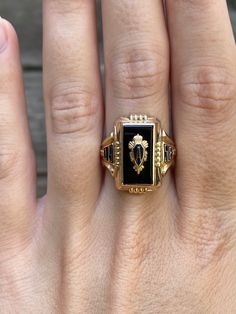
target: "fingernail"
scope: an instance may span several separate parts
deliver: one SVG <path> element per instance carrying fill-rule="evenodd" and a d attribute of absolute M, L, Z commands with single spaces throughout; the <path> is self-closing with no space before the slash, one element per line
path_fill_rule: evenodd
<path fill-rule="evenodd" d="M 4 23 L 2 18 L 0 16 L 0 52 L 3 51 L 6 46 L 7 42 L 7 35 Z"/>

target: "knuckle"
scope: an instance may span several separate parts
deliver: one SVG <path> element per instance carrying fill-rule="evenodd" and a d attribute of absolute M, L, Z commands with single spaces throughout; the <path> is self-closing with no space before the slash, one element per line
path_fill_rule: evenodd
<path fill-rule="evenodd" d="M 58 92 L 54 91 L 50 102 L 51 118 L 52 128 L 55 133 L 60 134 L 64 134 L 82 132 L 87 132 L 91 130 L 94 124 L 94 116 L 96 113 L 96 107 L 97 101 L 96 97 L 92 92 L 76 87 L 70 88 L 60 87 Z"/>
<path fill-rule="evenodd" d="M 200 67 L 196 70 L 192 70 L 183 74 L 182 78 L 180 81 L 180 90 L 179 88 L 181 103 L 188 106 L 192 110 L 196 110 L 199 114 L 203 113 L 204 115 L 207 114 L 210 118 L 214 117 L 217 119 L 224 119 L 227 114 L 231 115 L 234 108 L 233 106 L 233 102 L 236 98 L 235 78 L 233 74 L 225 68 L 219 67 L 203 66 L 205 67 Z"/>
<path fill-rule="evenodd" d="M 184 6 L 184 8 L 187 6 L 191 8 L 193 7 L 197 9 L 197 8 L 202 9 L 202 7 L 207 8 L 213 5 L 217 4 L 217 0 L 197 0 L 199 1 L 191 0 L 179 0 L 178 3 L 183 6 Z"/>
<path fill-rule="evenodd" d="M 109 78 L 111 82 L 114 97 L 118 99 L 138 99 L 147 98 L 163 92 L 166 88 L 167 77 L 168 73 L 168 60 L 158 52 L 158 49 L 150 48 L 139 48 L 141 47 L 133 48 L 130 52 L 128 48 L 122 49 L 110 56 L 110 62 L 109 71 L 110 76 Z"/>
<path fill-rule="evenodd" d="M 68 0 L 45 0 L 47 3 L 49 10 L 50 10 L 55 14 L 61 15 L 70 14 L 70 15 L 74 14 L 74 12 L 83 10 L 86 5 L 88 5 L 88 1 L 86 0 L 71 0 L 68 6 Z"/>

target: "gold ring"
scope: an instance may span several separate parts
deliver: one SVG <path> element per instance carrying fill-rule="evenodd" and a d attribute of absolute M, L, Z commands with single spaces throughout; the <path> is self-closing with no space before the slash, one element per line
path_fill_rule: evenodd
<path fill-rule="evenodd" d="M 101 151 L 102 163 L 110 172 L 115 179 L 117 189 L 126 191 L 137 194 L 152 191 L 158 188 L 161 184 L 162 178 L 170 167 L 174 164 L 176 153 L 175 144 L 162 128 L 160 123 L 156 118 L 143 115 L 134 114 L 129 117 L 122 117 L 116 121 L 113 131 L 110 136 L 103 141 L 101 147 Z"/>

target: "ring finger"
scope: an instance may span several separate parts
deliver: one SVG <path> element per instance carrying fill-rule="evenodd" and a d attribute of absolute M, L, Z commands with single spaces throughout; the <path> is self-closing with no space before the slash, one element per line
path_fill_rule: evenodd
<path fill-rule="evenodd" d="M 158 117 L 166 128 L 168 123 L 168 70 L 169 66 L 168 47 L 168 41 L 162 4 L 162 0 L 134 1 L 124 0 L 120 1 L 110 0 L 103 0 L 102 5 L 104 28 L 105 71 L 106 75 L 106 106 L 107 130 L 110 131 L 116 119 L 121 116 L 128 115 L 132 113 L 143 113 Z"/>
<path fill-rule="evenodd" d="M 106 81 L 106 128 L 107 132 L 111 131 L 115 120 L 122 116 L 128 116 L 133 113 L 138 114 L 144 114 L 156 117 L 160 120 L 163 128 L 168 129 L 169 112 L 168 105 L 169 58 L 169 52 L 168 39 L 162 1 L 150 0 L 144 2 L 140 0 L 134 1 L 124 0 L 120 1 L 110 0 L 102 0 L 102 6 L 104 33 L 105 73 Z M 159 199 L 162 199 L 159 191 L 158 195 Z M 108 187 L 113 186 L 108 183 Z"/>

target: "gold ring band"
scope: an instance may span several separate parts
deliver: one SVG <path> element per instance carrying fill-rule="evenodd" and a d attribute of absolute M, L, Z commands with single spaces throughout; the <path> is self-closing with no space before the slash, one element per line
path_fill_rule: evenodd
<path fill-rule="evenodd" d="M 116 121 L 113 131 L 110 136 L 103 141 L 101 147 L 101 156 L 103 165 L 107 168 L 115 179 L 117 189 L 126 191 L 137 194 L 155 190 L 161 185 L 162 178 L 170 167 L 174 164 L 176 153 L 175 144 L 162 128 L 160 123 L 156 118 L 138 114 L 134 114 L 127 117 L 122 117 Z"/>

